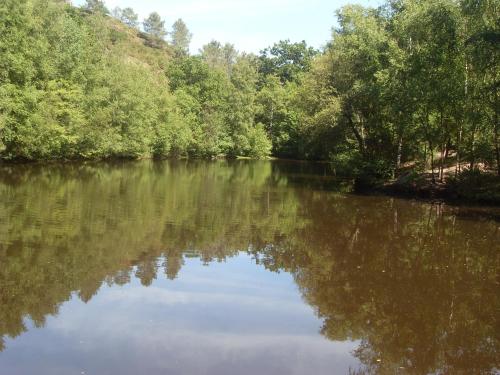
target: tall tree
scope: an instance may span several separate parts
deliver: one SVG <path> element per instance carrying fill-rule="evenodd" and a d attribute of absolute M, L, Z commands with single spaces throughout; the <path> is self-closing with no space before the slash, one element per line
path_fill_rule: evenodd
<path fill-rule="evenodd" d="M 228 76 L 231 76 L 232 69 L 236 61 L 237 55 L 238 57 L 238 52 L 232 44 L 227 43 L 224 45 L 217 41 L 213 40 L 211 42 L 203 46 L 200 52 L 203 59 L 210 67 L 218 69 L 225 71 Z"/>
<path fill-rule="evenodd" d="M 404 13 L 399 15 L 402 27 L 399 31 L 402 37 L 400 43 L 408 45 L 406 63 L 409 73 L 408 79 L 411 83 L 412 94 L 418 103 L 415 109 L 415 124 L 426 144 L 427 151 L 424 156 L 424 162 L 429 155 L 432 179 L 435 180 L 434 171 L 437 166 L 437 175 L 442 180 L 445 160 L 449 153 L 450 146 L 458 129 L 459 117 L 462 110 L 464 87 L 464 65 L 463 54 L 460 46 L 459 33 L 461 20 L 458 6 L 456 2 L 452 0 L 416 2 L 405 1 Z M 437 151 L 439 155 L 439 165 L 436 161 Z"/>
<path fill-rule="evenodd" d="M 121 20 L 122 16 L 122 9 L 120 7 L 116 7 L 111 11 L 111 15 L 115 18 L 119 20 Z"/>
<path fill-rule="evenodd" d="M 465 112 L 473 114 L 477 108 L 482 108 L 480 119 L 476 116 L 472 117 L 482 122 L 478 128 L 477 134 L 473 134 L 471 165 L 474 165 L 474 160 L 477 155 L 478 151 L 492 149 L 497 166 L 497 174 L 500 175 L 500 92 L 500 5 L 498 1 L 494 0 L 475 1 L 471 0 L 461 0 L 460 5 L 464 14 L 465 32 L 465 46 L 466 52 L 468 92 L 467 98 L 470 103 Z M 483 147 L 481 143 L 491 144 L 493 147 Z M 492 140 L 484 140 L 484 136 Z M 483 137 L 483 141 L 476 138 Z"/>
<path fill-rule="evenodd" d="M 182 19 L 178 19 L 172 26 L 171 39 L 172 44 L 177 51 L 182 54 L 185 55 L 189 53 L 189 47 L 191 42 L 192 36 L 186 24 Z"/>
<path fill-rule="evenodd" d="M 86 0 L 85 8 L 90 11 L 95 12 L 93 13 L 109 14 L 109 11 L 102 0 Z"/>
<path fill-rule="evenodd" d="M 165 21 L 162 20 L 160 15 L 156 12 L 152 12 L 149 16 L 143 23 L 144 31 L 149 34 L 156 38 L 160 39 L 164 39 L 167 33 L 165 29 Z"/>
<path fill-rule="evenodd" d="M 138 27 L 138 15 L 132 8 L 129 7 L 125 8 L 121 11 L 121 16 L 120 18 L 122 22 L 131 27 L 136 28 Z"/>
<path fill-rule="evenodd" d="M 283 40 L 261 51 L 260 58 L 260 72 L 264 75 L 275 75 L 279 77 L 282 82 L 295 81 L 298 77 L 299 73 L 309 70 L 312 61 L 317 52 L 314 48 L 308 47 L 305 41 L 298 43 L 291 43 L 290 40 Z"/>

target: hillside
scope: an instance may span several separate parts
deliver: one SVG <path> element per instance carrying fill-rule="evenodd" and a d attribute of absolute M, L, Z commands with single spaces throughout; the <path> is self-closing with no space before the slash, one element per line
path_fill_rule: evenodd
<path fill-rule="evenodd" d="M 126 25 L 108 15 L 79 8 L 54 0 L 28 0 L 19 2 L 8 0 L 1 8 L 0 29 L 3 35 L 1 49 L 6 53 L 2 55 L 3 76 L 0 81 L 1 93 L 1 155 L 4 160 L 21 159 L 26 160 L 123 157 L 131 158 L 180 156 L 185 155 L 204 157 L 223 155 L 265 156 L 269 153 L 270 143 L 262 127 L 254 124 L 253 106 L 257 73 L 248 56 L 238 55 L 231 59 L 231 76 L 223 67 L 211 67 L 199 57 L 190 57 L 177 50 L 159 38 Z M 222 53 L 222 48 L 213 53 Z"/>
<path fill-rule="evenodd" d="M 175 56 L 175 51 L 173 47 L 162 40 L 156 40 L 148 34 L 137 29 L 129 26 L 110 16 L 106 16 L 104 20 L 105 26 L 108 30 L 109 34 L 107 47 L 111 53 L 120 55 L 127 63 L 135 64 L 149 69 L 154 73 L 161 75 L 166 75 L 166 69 Z M 93 15 L 85 12 L 88 17 Z"/>

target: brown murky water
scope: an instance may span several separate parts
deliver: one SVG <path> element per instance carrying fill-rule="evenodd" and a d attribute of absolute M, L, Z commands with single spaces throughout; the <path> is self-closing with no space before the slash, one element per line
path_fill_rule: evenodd
<path fill-rule="evenodd" d="M 285 162 L 220 161 L 216 162 L 142 162 L 0 167 L 0 375 L 149 374 L 484 374 L 500 372 L 500 336 L 500 213 L 497 209 L 455 207 L 382 197 L 357 196 L 343 193 L 350 184 L 333 179 L 327 165 Z"/>

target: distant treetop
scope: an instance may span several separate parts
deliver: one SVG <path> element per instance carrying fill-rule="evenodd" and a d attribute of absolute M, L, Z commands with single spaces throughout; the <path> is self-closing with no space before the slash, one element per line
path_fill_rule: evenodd
<path fill-rule="evenodd" d="M 297 79 L 299 73 L 304 72 L 309 70 L 313 59 L 319 52 L 312 47 L 308 47 L 305 41 L 297 43 L 291 43 L 289 39 L 274 44 L 273 46 L 262 50 L 259 58 L 261 63 L 260 72 L 264 75 L 277 75 L 283 83 L 293 81 Z"/>
<path fill-rule="evenodd" d="M 143 21 L 144 31 L 149 34 L 159 39 L 164 39 L 167 34 L 165 27 L 165 21 L 162 20 L 160 15 L 156 12 L 154 12 L 149 15 L 149 17 Z"/>
<path fill-rule="evenodd" d="M 109 11 L 102 0 L 86 0 L 85 9 L 95 13 L 109 14 Z"/>

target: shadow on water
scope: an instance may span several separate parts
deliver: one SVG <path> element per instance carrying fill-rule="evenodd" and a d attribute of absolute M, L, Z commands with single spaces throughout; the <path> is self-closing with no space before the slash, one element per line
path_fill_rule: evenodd
<path fill-rule="evenodd" d="M 354 354 L 362 365 L 356 373 L 494 373 L 499 367 L 499 310 L 500 229 L 498 213 L 381 197 L 346 195 L 350 182 L 331 178 L 325 166 L 287 162 L 213 161 L 133 162 L 18 166 L 0 167 L 0 336 L 15 338 L 27 331 L 26 317 L 37 327 L 43 327 L 48 316 L 57 315 L 61 305 L 76 295 L 83 301 L 90 301 L 104 284 L 127 285 L 134 277 L 147 287 L 163 272 L 171 280 L 176 279 L 187 258 L 198 257 L 206 264 L 234 257 L 243 252 L 251 255 L 256 265 L 272 272 L 289 272 L 307 303 L 313 307 L 322 322 L 321 334 L 333 341 L 360 340 Z"/>

